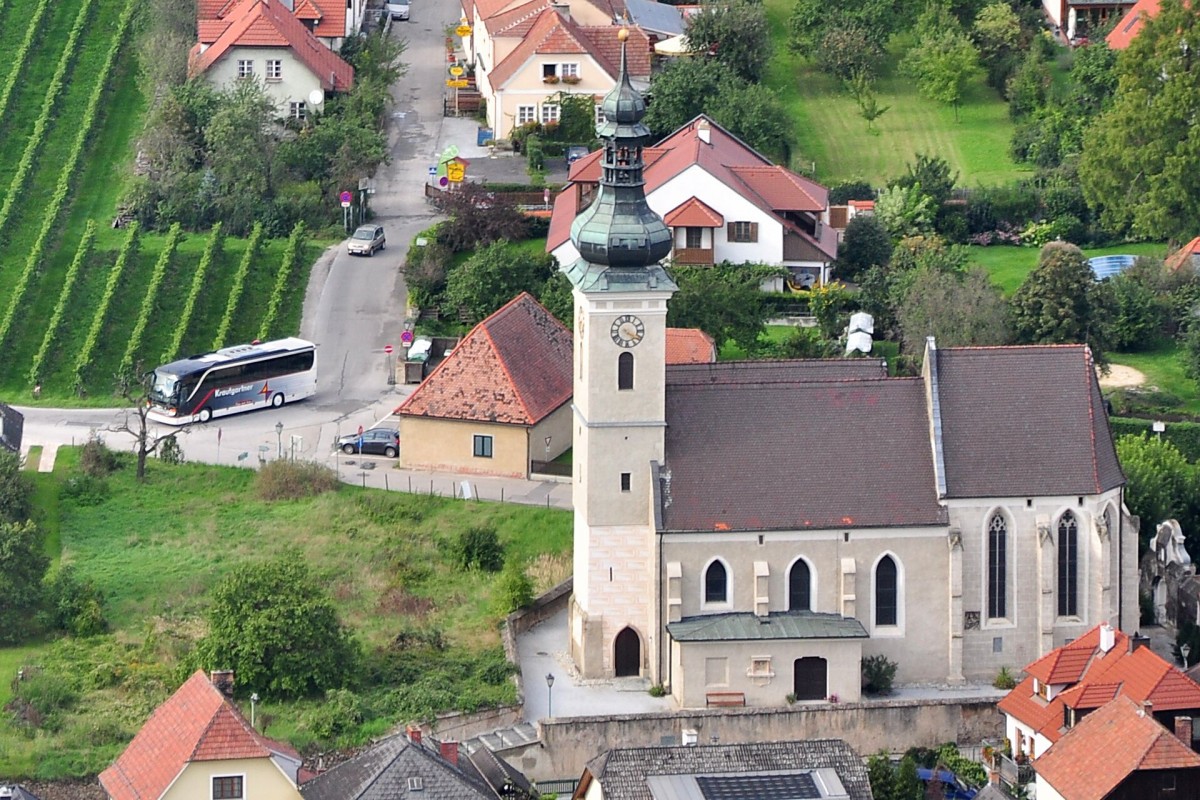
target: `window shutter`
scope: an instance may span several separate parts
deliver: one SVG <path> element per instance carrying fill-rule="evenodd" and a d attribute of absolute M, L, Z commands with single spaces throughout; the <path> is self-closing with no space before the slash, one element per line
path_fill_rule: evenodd
<path fill-rule="evenodd" d="M 735 223 L 730 221 L 727 225 L 727 240 L 731 242 L 736 241 L 735 236 Z"/>
<path fill-rule="evenodd" d="M 750 235 L 749 240 L 752 242 L 758 242 L 758 223 L 750 223 Z"/>

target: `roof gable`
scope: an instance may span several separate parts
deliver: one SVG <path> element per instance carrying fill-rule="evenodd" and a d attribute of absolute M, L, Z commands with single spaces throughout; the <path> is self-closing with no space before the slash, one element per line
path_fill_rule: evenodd
<path fill-rule="evenodd" d="M 1124 50 L 1138 34 L 1143 26 L 1146 19 L 1154 17 L 1158 13 L 1159 7 L 1159 0 L 1138 0 L 1125 14 L 1108 34 L 1105 41 L 1111 50 Z"/>
<path fill-rule="evenodd" d="M 714 339 L 703 331 L 695 328 L 666 328 L 666 364 L 702 364 L 716 362 L 717 351 Z"/>
<path fill-rule="evenodd" d="M 203 671 L 198 670 L 167 700 L 156 709 L 118 759 L 100 775 L 100 782 L 112 800 L 157 800 L 190 761 L 269 758 L 274 754 L 287 756 L 299 764 L 299 757 L 291 748 L 268 739 L 257 733 L 209 680 Z"/>
<path fill-rule="evenodd" d="M 203 74 L 236 47 L 260 46 L 289 48 L 326 90 L 346 91 L 352 86 L 354 73 L 351 66 L 318 40 L 297 17 L 277 0 L 243 0 L 225 15 L 226 26 L 218 32 L 215 23 L 198 23 L 198 34 L 203 44 L 206 37 L 216 36 L 211 45 L 191 61 L 189 72 L 193 75 Z"/>
<path fill-rule="evenodd" d="M 1166 259 L 1165 266 L 1172 271 L 1177 271 L 1188 263 L 1197 264 L 1197 256 L 1200 256 L 1200 235 L 1186 244 Z"/>
<path fill-rule="evenodd" d="M 356 756 L 305 783 L 299 791 L 305 800 L 377 800 L 410 796 L 409 778 L 421 778 L 423 796 L 450 800 L 493 800 L 494 796 L 480 777 L 440 757 L 430 746 L 410 742 L 402 733 L 387 738 Z"/>
<path fill-rule="evenodd" d="M 572 360 L 573 346 L 570 332 L 528 293 L 522 293 L 476 326 L 395 412 L 401 415 L 524 425 L 535 424 L 568 401 L 573 391 Z"/>
<path fill-rule="evenodd" d="M 1128 698 L 1120 697 L 1085 717 L 1042 756 L 1034 761 L 1034 768 L 1040 777 L 1050 784 L 1067 800 L 1102 800 L 1136 770 L 1193 769 L 1200 773 L 1200 756 L 1182 743 L 1170 732 Z"/>
<path fill-rule="evenodd" d="M 1084 345 L 1048 345 L 1040 346 L 946 348 L 936 351 L 947 494 L 951 497 L 1008 497 L 1097 494 L 1124 484 L 1090 352 Z"/>

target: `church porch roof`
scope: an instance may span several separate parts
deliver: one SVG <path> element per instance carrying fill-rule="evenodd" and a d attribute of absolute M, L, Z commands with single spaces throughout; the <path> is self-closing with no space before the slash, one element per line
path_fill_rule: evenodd
<path fill-rule="evenodd" d="M 668 631 L 676 642 L 738 641 L 801 639 L 832 639 L 867 638 L 868 634 L 857 619 L 845 618 L 837 613 L 791 612 L 773 612 L 765 616 L 744 612 L 688 617 L 667 625 Z"/>

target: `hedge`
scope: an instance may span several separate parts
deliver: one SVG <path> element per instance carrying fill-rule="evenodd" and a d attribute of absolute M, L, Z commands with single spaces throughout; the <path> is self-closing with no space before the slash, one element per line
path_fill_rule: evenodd
<path fill-rule="evenodd" d="M 296 224 L 291 233 L 280 263 L 272 293 L 269 301 L 267 314 L 263 320 L 258 337 L 264 341 L 270 338 L 271 329 L 282 305 L 289 281 L 297 261 L 302 251 L 303 240 L 305 233 L 305 223 L 301 221 Z"/>
<path fill-rule="evenodd" d="M 159 290 L 182 236 L 181 223 L 175 222 L 170 228 L 161 252 L 153 268 L 135 325 L 128 341 L 118 369 L 120 376 L 129 375 L 134 365 L 134 360 L 140 348 L 144 333 L 156 305 Z"/>
<path fill-rule="evenodd" d="M 90 363 L 104 325 L 107 313 L 125 268 L 129 261 L 136 256 L 140 230 L 137 220 L 129 224 L 129 233 L 118 254 L 116 261 L 110 270 L 105 287 L 86 338 L 83 345 L 79 351 L 74 369 L 74 390 L 79 394 L 83 389 L 85 372 Z"/>
<path fill-rule="evenodd" d="M 59 296 L 50 318 L 40 346 L 34 358 L 28 374 L 29 383 L 34 386 L 40 383 L 40 374 L 45 358 L 56 339 L 61 322 L 69 302 L 71 293 L 81 268 L 92 252 L 96 231 L 96 224 L 94 220 L 88 220 L 82 238 L 70 265 Z"/>
<path fill-rule="evenodd" d="M 222 251 L 224 240 L 222 229 L 222 222 L 218 221 L 212 227 L 209 238 L 197 269 L 193 276 L 192 283 L 170 344 L 161 356 L 160 361 L 167 364 L 179 355 L 183 339 L 187 331 L 208 272 L 213 262 Z"/>
<path fill-rule="evenodd" d="M 1188 461 L 1194 463 L 1200 462 L 1200 422 L 1165 422 L 1165 429 L 1161 436 L 1176 446 Z M 1127 417 L 1110 417 L 1110 424 L 1114 437 L 1129 435 L 1139 435 L 1143 433 L 1153 433 L 1151 420 Z"/>
<path fill-rule="evenodd" d="M 224 314 L 218 328 L 213 344 L 212 349 L 217 350 L 225 346 L 225 341 L 233 322 L 234 316 L 243 291 L 246 277 L 253 261 L 257 256 L 263 237 L 264 228 L 262 222 L 257 222 L 254 226 L 246 246 L 246 250 L 235 274 Z"/>

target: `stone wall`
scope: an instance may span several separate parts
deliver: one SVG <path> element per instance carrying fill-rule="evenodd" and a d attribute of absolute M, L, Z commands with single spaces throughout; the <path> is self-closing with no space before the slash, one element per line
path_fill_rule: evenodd
<path fill-rule="evenodd" d="M 714 736 L 722 743 L 744 743 L 816 738 L 842 738 L 864 756 L 884 750 L 901 751 L 913 746 L 934 747 L 949 740 L 974 744 L 985 738 L 1003 739 L 1003 719 L 994 706 L 1003 693 L 992 697 L 955 700 L 889 700 L 779 708 L 760 708 L 680 711 L 641 715 L 603 716 L 545 720 L 540 723 L 540 742 L 500 752 L 532 781 L 579 777 L 588 761 L 612 748 L 680 744 L 683 729 L 696 730 L 700 743 L 710 743 Z"/>

